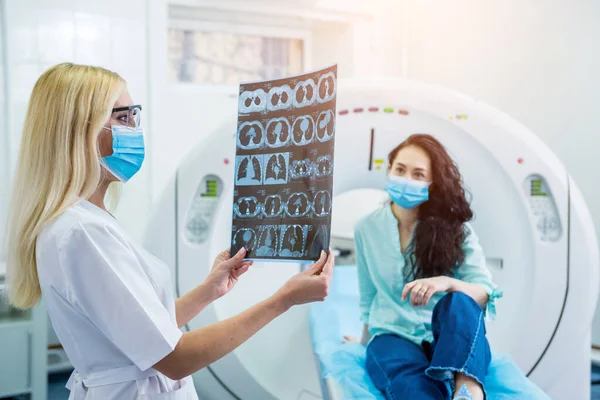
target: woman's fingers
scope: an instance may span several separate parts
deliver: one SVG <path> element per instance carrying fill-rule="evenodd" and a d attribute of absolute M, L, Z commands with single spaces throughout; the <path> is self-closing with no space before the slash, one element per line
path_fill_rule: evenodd
<path fill-rule="evenodd" d="M 335 257 L 332 252 L 333 251 L 329 250 L 326 262 L 323 268 L 322 273 L 327 279 L 329 281 L 331 281 L 333 275 L 333 271 L 335 263 Z"/>
<path fill-rule="evenodd" d="M 411 304 L 415 306 L 420 306 L 418 305 L 426 306 L 429 302 L 432 296 L 439 291 L 436 287 L 435 282 L 427 279 L 423 279 L 419 280 L 416 280 L 405 285 L 402 294 L 402 298 L 403 302 L 407 297 Z"/>
<path fill-rule="evenodd" d="M 411 304 L 414 306 L 418 306 L 420 301 L 419 296 L 421 290 L 423 286 L 421 285 L 416 285 L 411 292 Z"/>
<path fill-rule="evenodd" d="M 246 272 L 248 271 L 251 265 L 252 264 L 246 264 L 236 270 L 237 275 L 237 279 L 238 278 Z"/>
<path fill-rule="evenodd" d="M 246 250 L 243 246 L 230 260 L 236 264 L 242 262 L 246 254 Z"/>
<path fill-rule="evenodd" d="M 249 266 L 253 265 L 254 262 L 252 261 L 243 261 L 238 264 L 234 265 L 234 269 L 239 269 L 245 266 Z"/>
<path fill-rule="evenodd" d="M 410 297 L 410 301 L 413 306 L 414 306 L 418 305 L 417 298 L 421 289 L 422 289 L 423 285 L 424 284 L 419 283 L 415 285 L 411 291 Z"/>
<path fill-rule="evenodd" d="M 303 272 L 307 275 L 316 275 L 320 273 L 323 269 L 325 265 L 327 260 L 327 256 L 325 252 L 323 251 L 322 250 L 319 260 L 317 261 L 313 264 L 305 271 Z"/>
<path fill-rule="evenodd" d="M 228 249 L 221 251 L 216 257 L 213 266 L 219 265 L 218 264 L 228 260 L 230 258 L 229 253 L 229 249 Z"/>
<path fill-rule="evenodd" d="M 425 304 L 424 302 L 426 294 L 429 292 L 430 288 L 429 286 L 425 285 L 423 285 L 420 290 L 417 294 L 417 304 L 420 305 L 424 306 Z"/>
<path fill-rule="evenodd" d="M 401 297 L 403 301 L 406 299 L 407 295 L 415 286 L 418 282 L 419 281 L 414 281 L 405 285 Z"/>
<path fill-rule="evenodd" d="M 236 254 L 234 257 L 235 258 L 243 258 L 246 254 L 246 248 L 244 247 L 242 247 Z"/>
<path fill-rule="evenodd" d="M 234 267 L 234 270 L 241 270 L 243 268 L 249 267 L 253 265 L 253 262 L 251 261 L 245 261 Z"/>
<path fill-rule="evenodd" d="M 426 306 L 435 292 L 436 291 L 432 289 L 434 288 L 431 288 L 425 293 L 423 301 L 423 305 Z"/>
<path fill-rule="evenodd" d="M 229 248 L 223 251 L 219 254 L 218 259 L 222 260 L 224 261 L 229 259 L 230 257 L 230 250 Z"/>

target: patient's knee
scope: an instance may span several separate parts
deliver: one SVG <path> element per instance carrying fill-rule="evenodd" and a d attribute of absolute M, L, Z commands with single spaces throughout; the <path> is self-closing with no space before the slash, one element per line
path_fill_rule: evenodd
<path fill-rule="evenodd" d="M 434 309 L 434 318 L 441 313 L 448 315 L 452 315 L 458 313 L 463 314 L 470 311 L 475 312 L 481 312 L 481 307 L 471 297 L 461 292 L 453 292 L 447 294 L 439 300 Z"/>

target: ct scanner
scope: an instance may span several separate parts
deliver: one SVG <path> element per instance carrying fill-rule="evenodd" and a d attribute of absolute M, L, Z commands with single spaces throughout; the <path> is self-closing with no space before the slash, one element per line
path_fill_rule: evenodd
<path fill-rule="evenodd" d="M 560 161 L 535 135 L 506 115 L 476 100 L 441 88 L 403 80 L 340 81 L 338 88 L 335 157 L 334 197 L 355 189 L 382 189 L 386 179 L 386 158 L 389 151 L 411 133 L 430 133 L 439 138 L 457 161 L 469 191 L 476 216 L 473 224 L 488 258 L 488 263 L 495 280 L 504 290 L 504 296 L 498 304 L 498 319 L 487 327 L 493 351 L 509 353 L 520 368 L 552 398 L 589 399 L 591 326 L 598 290 L 599 258 L 596 237 L 590 215 L 579 190 Z M 159 203 L 146 238 L 146 247 L 172 267 L 177 293 L 182 296 L 203 280 L 218 252 L 228 247 L 231 227 L 236 121 L 232 118 L 202 144 L 182 163 Z M 201 399 L 275 399 L 290 400 L 323 398 L 309 335 L 307 307 L 296 307 L 276 320 L 239 348 L 193 377 Z M 274 293 L 287 279 L 300 270 L 300 265 L 277 263 L 255 265 L 232 292 L 205 309 L 187 328 L 194 329 L 229 317 Z M 352 236 L 352 220 L 338 217 L 333 228 L 332 243 L 343 247 Z M 336 210 L 341 213 L 352 216 L 352 210 Z"/>

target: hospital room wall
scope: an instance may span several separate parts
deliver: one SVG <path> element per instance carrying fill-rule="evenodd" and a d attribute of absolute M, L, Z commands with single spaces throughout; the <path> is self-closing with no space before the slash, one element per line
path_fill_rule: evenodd
<path fill-rule="evenodd" d="M 543 139 L 564 163 L 580 187 L 592 212 L 596 225 L 600 226 L 600 172 L 596 165 L 600 140 L 598 129 L 600 122 L 600 53 L 593 51 L 600 36 L 600 3 L 594 0 L 540 2 L 532 0 L 508 0 L 501 2 L 483 2 L 475 0 L 458 0 L 450 3 L 430 0 L 423 0 L 418 2 L 410 2 L 410 21 L 407 75 L 411 78 L 452 88 L 498 108 L 522 123 Z"/>
<path fill-rule="evenodd" d="M 423 0 L 419 2 L 404 0 L 400 2 L 387 1 L 371 3 L 375 20 L 336 37 L 354 41 L 353 50 L 328 47 L 326 42 L 313 40 L 312 66 L 333 61 L 340 62 L 340 76 L 404 76 L 453 88 L 497 107 L 525 124 L 543 139 L 558 154 L 579 184 L 593 213 L 596 224 L 600 226 L 600 187 L 594 184 L 600 176 L 592 161 L 600 141 L 595 133 L 600 123 L 600 113 L 595 111 L 600 99 L 600 82 L 593 72 L 600 70 L 600 54 L 588 50 L 595 47 L 595 38 L 600 37 L 600 27 L 593 19 L 600 11 L 600 5 L 593 0 L 544 2 L 509 0 L 501 3 L 460 0 L 450 3 Z M 0 155 L 8 155 L 9 165 L 14 166 L 26 105 L 32 86 L 41 72 L 54 63 L 66 60 L 108 66 L 126 77 L 135 101 L 144 104 L 144 123 L 148 130 L 150 159 L 141 173 L 126 186 L 118 214 L 136 238 L 141 238 L 152 203 L 158 196 L 183 155 L 171 150 L 178 147 L 188 149 L 190 143 L 178 141 L 179 135 L 197 135 L 199 142 L 220 123 L 213 113 L 202 114 L 195 124 L 176 123 L 188 120 L 194 112 L 189 102 L 199 97 L 193 89 L 166 85 L 166 56 L 167 2 L 163 0 L 137 0 L 98 2 L 83 0 L 21 0 L 6 2 L 8 73 L 11 97 L 7 99 L 8 147 L 0 145 Z M 236 111 L 229 109 L 235 102 L 215 88 L 215 97 L 222 98 L 228 114 Z M 313 34 L 321 38 L 327 38 L 327 25 L 313 29 Z M 164 104 L 174 104 L 179 114 L 165 112 Z M 7 201 L 6 190 L 0 200 L 0 218 Z M 205 104 L 210 106 L 211 96 L 206 96 Z"/>
<path fill-rule="evenodd" d="M 6 26 L 6 73 L 8 82 L 4 141 L 0 145 L 2 179 L 0 197 L 0 225 L 4 227 L 11 180 L 14 171 L 27 104 L 35 81 L 50 66 L 65 61 L 98 65 L 117 71 L 127 80 L 129 89 L 135 101 L 144 105 L 143 122 L 147 137 L 148 157 L 142 171 L 124 186 L 121 201 L 117 210 L 117 216 L 135 239 L 142 240 L 152 207 L 186 153 L 210 134 L 227 117 L 235 118 L 236 88 L 213 88 L 213 92 L 204 90 L 200 96 L 196 86 L 170 85 L 166 81 L 168 6 L 174 4 L 197 5 L 204 1 L 169 0 L 135 0 L 98 2 L 90 0 L 21 0 L 4 2 Z M 314 37 L 329 40 L 316 42 L 307 56 L 307 67 L 314 67 L 333 62 L 341 63 L 340 76 L 345 77 L 367 75 L 379 72 L 384 65 L 400 65 L 388 55 L 388 63 L 378 61 L 377 57 L 366 56 L 378 51 L 372 40 L 375 36 L 388 37 L 380 32 L 386 27 L 367 18 L 356 23 L 356 28 L 344 28 L 342 24 L 314 23 L 312 27 Z M 337 7 L 348 10 L 347 3 L 339 1 Z M 353 14 L 359 21 L 361 9 L 355 9 Z M 1 241 L 4 230 L 0 234 Z"/>
<path fill-rule="evenodd" d="M 8 200 L 8 181 L 14 172 L 23 124 L 31 91 L 38 77 L 50 66 L 65 61 L 102 66 L 117 71 L 127 80 L 129 90 L 137 103 L 146 104 L 148 95 L 147 69 L 146 0 L 105 0 L 101 1 L 79 0 L 4 0 L 6 28 L 6 69 L 8 88 L 6 120 L 2 119 L 8 131 L 3 131 L 1 125 L 0 162 L 1 173 L 0 212 L 0 227 L 4 228 L 6 204 Z M 143 228 L 139 223 L 147 218 L 147 211 L 150 207 L 149 185 L 150 169 L 145 169 L 130 182 L 117 214 L 123 223 L 129 227 L 135 236 L 140 236 Z M 0 229 L 0 240 L 5 229 Z"/>
<path fill-rule="evenodd" d="M 460 0 L 450 3 L 425 0 L 418 2 L 404 0 L 375 2 L 371 6 L 375 21 L 358 23 L 358 28 L 330 37 L 355 43 L 352 51 L 335 46 L 335 42 L 313 41 L 312 67 L 334 61 L 340 62 L 340 76 L 404 76 L 453 88 L 497 107 L 524 123 L 544 140 L 558 154 L 579 184 L 592 211 L 596 225 L 600 226 L 600 188 L 597 184 L 600 174 L 593 162 L 600 140 L 596 134 L 600 121 L 600 113 L 596 112 L 600 97 L 600 81 L 594 73 L 600 69 L 600 54 L 588 50 L 595 47 L 595 38 L 600 37 L 600 26 L 594 20 L 600 11 L 600 4 L 594 0 L 545 2 L 510 0 L 501 3 Z M 6 143 L 0 143 L 1 168 L 14 165 L 29 94 L 36 79 L 49 65 L 66 60 L 107 66 L 121 73 L 127 80 L 136 101 L 144 104 L 144 119 L 150 140 L 149 149 L 152 158 L 126 188 L 117 214 L 136 237 L 141 238 L 152 202 L 158 197 L 181 157 L 176 148 L 191 148 L 188 142 L 178 140 L 179 135 L 197 135 L 199 142 L 220 123 L 212 111 L 202 114 L 197 124 L 176 124 L 190 118 L 195 110 L 187 107 L 200 97 L 193 89 L 166 85 L 166 58 L 167 0 L 137 0 L 98 2 L 83 0 L 6 0 L 7 68 L 10 96 L 7 100 L 8 149 Z M 205 104 L 213 111 L 217 107 L 209 102 L 216 97 L 222 98 L 228 115 L 236 111 L 228 109 L 234 102 L 216 88 L 215 97 L 205 96 Z M 313 28 L 313 36 L 327 39 L 328 25 Z M 179 106 L 177 118 L 162 118 L 174 114 L 165 112 L 164 104 Z M 7 190 L 3 190 L 0 200 L 0 219 L 6 210 Z M 7 173 L 3 173 L 2 189 L 7 189 Z"/>
<path fill-rule="evenodd" d="M 149 71 L 151 83 L 150 108 L 153 113 L 151 145 L 149 149 L 152 174 L 151 184 L 152 202 L 160 197 L 182 160 L 222 124 L 237 118 L 237 86 L 206 85 L 168 82 L 167 77 L 168 48 L 167 33 L 169 26 L 169 7 L 174 5 L 185 6 L 209 7 L 210 1 L 166 0 L 156 0 L 149 3 L 149 19 L 153 28 L 149 33 L 149 42 L 153 44 L 150 53 Z M 305 68 L 316 68 L 336 62 L 339 66 L 339 77 L 346 78 L 361 76 L 375 76 L 383 72 L 398 76 L 401 69 L 400 52 L 387 53 L 395 38 L 394 22 L 389 19 L 383 21 L 386 12 L 377 0 L 367 9 L 362 1 L 355 1 L 356 7 L 352 9 L 351 22 L 345 21 L 349 11 L 348 2 L 340 1 L 329 1 L 331 10 L 341 10 L 336 20 L 327 20 L 332 16 L 327 13 L 312 20 L 310 16 L 318 11 L 299 8 L 299 12 L 307 11 L 307 18 L 298 18 L 293 11 L 281 18 L 291 18 L 287 31 L 303 36 L 309 43 L 305 55 Z M 252 8 L 253 16 L 262 15 L 265 26 L 261 33 L 266 35 L 281 23 L 278 16 L 270 16 L 274 10 L 257 6 Z M 207 16 L 212 14 L 208 11 L 197 23 L 198 29 L 203 29 L 205 22 L 212 22 Z M 243 21 L 243 13 L 238 11 L 234 18 Z M 231 29 L 238 32 L 242 28 L 238 26 Z"/>
<path fill-rule="evenodd" d="M 409 24 L 406 53 L 408 61 L 404 73 L 411 78 L 452 88 L 498 108 L 525 125 L 541 138 L 560 158 L 580 188 L 591 211 L 597 231 L 600 223 L 600 171 L 597 165 L 600 136 L 598 132 L 600 125 L 600 53 L 595 51 L 600 33 L 600 2 L 593 0 L 554 0 L 545 2 L 530 0 L 507 0 L 500 2 L 473 0 L 456 0 L 452 2 L 422 0 L 418 2 L 409 1 Z M 595 324 L 595 344 L 600 346 L 600 318 L 597 313 Z"/>

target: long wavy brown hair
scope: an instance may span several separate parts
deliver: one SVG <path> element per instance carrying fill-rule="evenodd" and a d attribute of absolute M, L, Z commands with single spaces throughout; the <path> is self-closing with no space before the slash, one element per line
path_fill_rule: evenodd
<path fill-rule="evenodd" d="M 429 200 L 419 206 L 418 222 L 414 234 L 414 239 L 409 248 L 409 256 L 412 260 L 412 268 L 404 272 L 407 280 L 447 275 L 451 275 L 455 267 L 464 261 L 465 255 L 461 247 L 466 235 L 464 223 L 472 219 L 473 215 L 458 167 L 442 144 L 432 136 L 427 134 L 413 134 L 389 153 L 389 163 L 390 169 L 393 164 L 399 151 L 410 146 L 418 147 L 427 153 L 430 159 L 432 170 L 432 182 L 429 188 Z"/>

